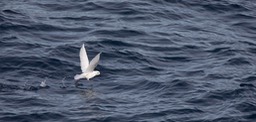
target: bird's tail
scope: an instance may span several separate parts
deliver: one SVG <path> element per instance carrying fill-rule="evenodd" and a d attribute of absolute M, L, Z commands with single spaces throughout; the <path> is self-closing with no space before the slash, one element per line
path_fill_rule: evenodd
<path fill-rule="evenodd" d="M 78 74 L 74 76 L 74 79 L 77 80 L 81 79 L 81 75 Z"/>

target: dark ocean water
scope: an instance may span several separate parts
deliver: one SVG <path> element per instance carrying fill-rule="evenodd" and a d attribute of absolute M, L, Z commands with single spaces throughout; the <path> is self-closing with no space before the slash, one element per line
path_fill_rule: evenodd
<path fill-rule="evenodd" d="M 94 122 L 102 121 L 107 122 L 256 122 L 256 8 L 256 1 L 252 0 L 41 0 L 0 0 L 0 7 L 0 122 L 35 122 L 44 121 L 51 122 L 55 121 L 64 122 L 83 122 L 87 121 Z M 90 60 L 98 53 L 102 52 L 100 63 L 97 68 L 102 74 L 89 81 L 81 80 L 82 86 L 76 87 L 73 78 L 75 74 L 81 73 L 79 61 L 79 49 L 84 42 Z M 38 84 L 45 79 L 49 87 L 41 89 Z"/>

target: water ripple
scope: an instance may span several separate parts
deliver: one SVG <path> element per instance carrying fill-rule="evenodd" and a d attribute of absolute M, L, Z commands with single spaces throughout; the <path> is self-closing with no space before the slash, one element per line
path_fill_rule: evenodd
<path fill-rule="evenodd" d="M 255 121 L 255 115 L 255 64 L 256 45 L 254 41 L 256 28 L 255 17 L 255 2 L 238 0 L 204 1 L 196 0 L 192 1 L 174 0 L 149 0 L 145 1 L 139 0 L 105 1 L 101 0 L 95 1 L 90 0 L 40 1 L 27 0 L 19 1 L 1 0 L 0 5 L 0 74 L 1 78 L 0 85 L 0 120 L 5 121 L 147 121 L 151 122 L 166 121 L 174 122 L 179 121 L 193 122 L 206 121 Z M 89 60 L 102 51 L 101 59 L 96 69 L 100 71 L 101 75 L 88 81 L 80 80 L 81 85 L 76 88 L 73 78 L 75 74 L 81 73 L 79 58 L 79 49 L 82 44 L 85 44 Z M 45 79 L 48 87 L 43 88 L 38 85 Z"/>

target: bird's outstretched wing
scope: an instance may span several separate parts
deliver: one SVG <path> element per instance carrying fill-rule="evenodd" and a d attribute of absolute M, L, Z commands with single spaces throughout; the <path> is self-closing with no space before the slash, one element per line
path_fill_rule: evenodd
<path fill-rule="evenodd" d="M 86 72 L 87 69 L 89 65 L 89 62 L 87 54 L 85 49 L 84 44 L 83 44 L 80 50 L 80 64 L 82 72 Z"/>
<path fill-rule="evenodd" d="M 98 53 L 90 62 L 88 67 L 86 71 L 86 72 L 90 72 L 94 71 L 95 67 L 97 66 L 100 59 L 100 54 L 102 53 Z"/>

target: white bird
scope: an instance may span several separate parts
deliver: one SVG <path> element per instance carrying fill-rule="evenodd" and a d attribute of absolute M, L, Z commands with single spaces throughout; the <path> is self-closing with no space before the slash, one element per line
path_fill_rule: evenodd
<path fill-rule="evenodd" d="M 102 53 L 97 54 L 90 62 L 89 64 L 89 60 L 85 49 L 84 44 L 83 44 L 80 50 L 80 64 L 82 72 L 81 74 L 78 74 L 74 76 L 74 79 L 77 80 L 84 78 L 86 78 L 88 80 L 98 75 L 100 75 L 100 72 L 98 71 L 94 71 L 95 68 L 98 64 L 100 58 L 100 54 Z"/>

